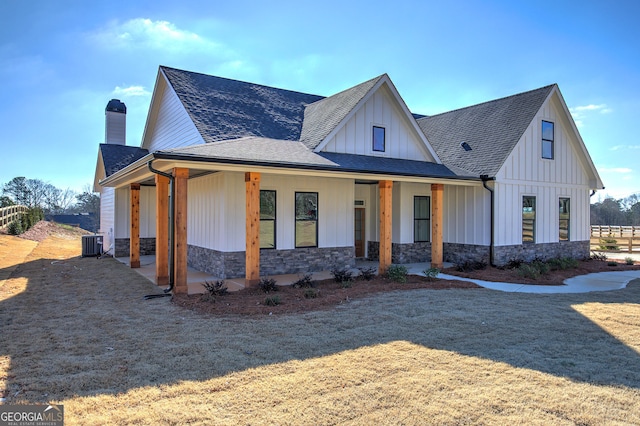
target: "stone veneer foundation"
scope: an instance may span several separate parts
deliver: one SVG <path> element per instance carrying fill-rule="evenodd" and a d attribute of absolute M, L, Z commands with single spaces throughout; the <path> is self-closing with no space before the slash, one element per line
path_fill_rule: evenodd
<path fill-rule="evenodd" d="M 335 268 L 351 268 L 355 267 L 354 247 L 335 247 L 331 248 L 302 248 L 286 250 L 260 249 L 260 276 L 288 274 L 300 274 L 328 270 Z M 237 278 L 245 276 L 245 252 L 223 252 L 192 245 L 188 245 L 188 265 L 198 270 L 203 271 L 220 278 Z"/>
<path fill-rule="evenodd" d="M 115 246 L 113 256 L 116 257 L 128 257 L 130 254 L 130 238 L 115 238 Z M 155 255 L 155 237 L 151 238 L 140 238 L 140 255 Z"/>
<path fill-rule="evenodd" d="M 498 266 L 502 266 L 513 260 L 518 260 L 528 262 L 538 259 L 546 260 L 561 257 L 571 257 L 577 259 L 584 259 L 589 257 L 590 251 L 590 241 L 575 241 L 567 242 L 532 244 L 526 244 L 506 246 L 495 246 L 494 251 L 494 263 Z M 443 243 L 443 261 L 455 264 L 463 263 L 467 261 L 489 263 L 490 251 L 488 246 L 451 243 Z M 397 264 L 427 262 L 431 262 L 431 243 L 413 243 L 406 244 L 392 243 L 392 263 Z M 376 262 L 379 258 L 379 241 L 368 241 L 368 259 Z"/>

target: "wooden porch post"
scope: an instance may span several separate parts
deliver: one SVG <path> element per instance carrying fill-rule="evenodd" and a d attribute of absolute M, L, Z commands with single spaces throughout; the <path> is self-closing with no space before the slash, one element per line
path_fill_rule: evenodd
<path fill-rule="evenodd" d="M 259 239 L 260 217 L 260 173 L 254 172 L 245 172 L 246 194 L 246 279 L 245 281 L 247 286 L 254 286 L 259 282 L 260 262 L 260 243 Z"/>
<path fill-rule="evenodd" d="M 443 200 L 444 184 L 431 184 L 432 198 L 432 242 L 431 265 L 432 267 L 441 269 L 443 266 Z"/>
<path fill-rule="evenodd" d="M 175 209 L 174 218 L 174 230 L 175 234 L 174 245 L 175 264 L 174 265 L 174 288 L 176 293 L 188 293 L 187 275 L 187 194 L 189 170 L 185 168 L 173 168 L 175 196 L 174 205 Z"/>
<path fill-rule="evenodd" d="M 155 177 L 156 191 L 156 239 L 155 243 L 156 265 L 156 284 L 159 286 L 164 286 L 169 284 L 168 258 L 168 231 L 169 227 L 168 220 L 169 215 L 168 202 L 168 190 L 169 178 L 156 173 Z"/>
<path fill-rule="evenodd" d="M 139 219 L 140 213 L 139 209 L 140 189 L 140 184 L 136 183 L 132 183 L 130 186 L 130 261 L 130 268 L 140 268 L 140 252 Z"/>
<path fill-rule="evenodd" d="M 379 181 L 380 215 L 380 231 L 379 254 L 380 261 L 379 266 L 379 273 L 381 274 L 385 273 L 391 264 L 392 260 L 392 193 L 393 181 L 388 181 Z"/>

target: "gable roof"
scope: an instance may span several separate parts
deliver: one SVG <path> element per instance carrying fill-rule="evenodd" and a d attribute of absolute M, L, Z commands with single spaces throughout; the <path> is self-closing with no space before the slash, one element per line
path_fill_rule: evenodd
<path fill-rule="evenodd" d="M 114 173 L 148 154 L 148 150 L 142 148 L 124 145 L 112 144 L 100 144 L 99 149 L 99 158 L 101 158 L 104 166 L 105 176 L 103 177 L 108 177 Z"/>
<path fill-rule="evenodd" d="M 197 73 L 161 66 L 161 72 L 165 75 L 205 142 L 214 142 L 252 136 L 283 140 L 299 140 L 303 122 L 305 106 L 322 99 L 322 96 L 308 94 Z"/>
<path fill-rule="evenodd" d="M 436 115 L 418 119 L 417 122 L 444 163 L 451 168 L 461 168 L 476 176 L 484 175 L 495 176 L 551 92 L 557 86 L 553 84 L 545 87 L 468 107 Z M 465 141 L 472 149 L 467 152 L 461 145 Z"/>
<path fill-rule="evenodd" d="M 356 106 L 369 92 L 386 74 L 379 76 L 307 106 L 304 112 L 304 119 L 300 137 L 300 141 L 306 146 L 311 149 L 315 149 L 325 138 Z"/>

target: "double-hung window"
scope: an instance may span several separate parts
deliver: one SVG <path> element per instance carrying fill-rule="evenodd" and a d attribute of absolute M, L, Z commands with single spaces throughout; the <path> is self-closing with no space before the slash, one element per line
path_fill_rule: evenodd
<path fill-rule="evenodd" d="M 318 247 L 318 192 L 295 192 L 295 248 L 310 247 Z"/>
<path fill-rule="evenodd" d="M 426 196 L 414 196 L 414 242 L 430 242 L 430 197 Z"/>
<path fill-rule="evenodd" d="M 570 198 L 559 198 L 559 241 L 570 241 Z"/>
<path fill-rule="evenodd" d="M 270 190 L 260 190 L 260 248 L 276 248 L 276 191 Z"/>
<path fill-rule="evenodd" d="M 554 159 L 554 123 L 552 122 L 542 120 L 542 158 L 547 159 Z"/>
<path fill-rule="evenodd" d="M 523 243 L 535 243 L 535 235 L 536 203 L 536 198 L 533 196 L 523 196 L 522 209 L 522 239 Z"/>

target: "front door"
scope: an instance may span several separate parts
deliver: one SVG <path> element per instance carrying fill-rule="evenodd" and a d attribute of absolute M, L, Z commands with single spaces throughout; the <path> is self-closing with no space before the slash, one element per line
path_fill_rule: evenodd
<path fill-rule="evenodd" d="M 354 223 L 355 237 L 354 239 L 355 243 L 355 255 L 357 258 L 361 258 L 365 256 L 365 244 L 364 246 L 365 238 L 365 208 L 355 208 L 355 225 Z"/>

